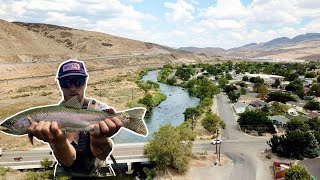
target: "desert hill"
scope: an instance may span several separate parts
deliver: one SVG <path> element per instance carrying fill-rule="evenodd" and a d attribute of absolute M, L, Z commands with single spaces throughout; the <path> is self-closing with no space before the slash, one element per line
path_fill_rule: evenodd
<path fill-rule="evenodd" d="M 161 46 L 155 46 L 154 44 L 120 37 L 115 36 L 103 33 L 88 31 L 53 25 L 47 24 L 34 23 L 12 22 L 15 24 L 37 33 L 41 35 L 51 39 L 62 45 L 66 46 L 69 50 L 74 50 L 81 54 L 88 54 L 93 56 L 116 55 L 144 54 L 170 53 L 164 48 L 161 48 Z"/>
<path fill-rule="evenodd" d="M 0 61 L 19 61 L 23 62 L 26 61 L 30 61 L 43 58 L 49 59 L 54 58 L 62 58 L 75 57 L 79 55 L 77 51 L 65 48 L 55 41 L 42 36 L 32 31 L 28 31 L 21 27 L 3 20 L 0 20 Z"/>
<path fill-rule="evenodd" d="M 259 43 L 252 43 L 239 47 L 233 48 L 226 50 L 219 48 L 178 48 L 184 50 L 196 53 L 204 53 L 211 56 L 228 56 L 239 57 L 260 58 L 283 59 L 291 59 L 314 60 L 320 60 L 320 33 L 306 33 L 308 34 L 299 35 L 291 39 L 286 37 L 276 38 L 267 42 Z"/>
<path fill-rule="evenodd" d="M 203 58 L 191 53 L 152 43 L 129 39 L 98 32 L 88 31 L 66 27 L 48 24 L 36 23 L 12 22 L 8 22 L 4 20 L 0 20 L 0 62 L 32 62 L 55 61 L 59 61 L 72 58 L 83 59 L 93 58 L 116 57 L 148 56 L 166 55 L 174 61 L 180 62 L 181 59 L 190 60 L 196 59 L 196 61 Z"/>

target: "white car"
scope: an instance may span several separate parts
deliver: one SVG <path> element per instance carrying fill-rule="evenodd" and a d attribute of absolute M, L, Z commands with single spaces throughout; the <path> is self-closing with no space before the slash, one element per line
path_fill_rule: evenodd
<path fill-rule="evenodd" d="M 213 143 L 213 145 L 222 143 L 222 140 L 220 139 L 213 139 L 211 143 L 212 145 Z"/>
<path fill-rule="evenodd" d="M 0 148 L 0 156 L 2 156 L 2 148 Z"/>

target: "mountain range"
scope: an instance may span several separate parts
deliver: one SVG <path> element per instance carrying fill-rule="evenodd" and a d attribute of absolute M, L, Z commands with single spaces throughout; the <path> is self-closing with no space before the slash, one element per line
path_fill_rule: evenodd
<path fill-rule="evenodd" d="M 135 40 L 98 32 L 90 31 L 48 24 L 38 23 L 10 22 L 0 19 L 0 62 L 24 62 L 47 61 L 56 61 L 74 58 L 82 59 L 84 58 L 99 57 L 122 56 L 166 56 L 166 58 L 158 58 L 157 62 L 169 63 L 167 62 L 182 63 L 211 61 L 217 57 L 265 58 L 280 59 L 293 59 L 316 60 L 320 59 L 320 33 L 309 33 L 297 36 L 291 39 L 286 37 L 277 38 L 267 42 L 261 43 L 252 43 L 239 47 L 228 49 L 209 47 L 205 48 L 191 47 L 183 47 L 176 49 L 154 43 Z M 169 57 L 172 61 L 165 62 Z"/>
<path fill-rule="evenodd" d="M 227 56 L 249 58 L 284 59 L 290 59 L 313 60 L 320 60 L 320 33 L 306 33 L 308 34 L 299 35 L 291 39 L 287 37 L 282 37 L 271 40 L 267 42 L 259 43 L 252 43 L 239 47 L 233 48 L 226 50 L 221 48 L 211 47 L 202 48 L 194 47 L 182 47 L 178 49 L 182 50 L 201 54 L 205 54 L 208 56 Z"/>

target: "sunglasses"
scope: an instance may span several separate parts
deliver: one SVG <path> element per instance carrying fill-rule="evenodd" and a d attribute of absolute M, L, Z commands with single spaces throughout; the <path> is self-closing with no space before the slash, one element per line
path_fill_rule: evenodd
<path fill-rule="evenodd" d="M 75 79 L 59 79 L 59 83 L 62 88 L 70 88 L 72 85 L 73 83 L 76 87 L 80 87 L 84 86 L 86 78 L 77 78 Z"/>

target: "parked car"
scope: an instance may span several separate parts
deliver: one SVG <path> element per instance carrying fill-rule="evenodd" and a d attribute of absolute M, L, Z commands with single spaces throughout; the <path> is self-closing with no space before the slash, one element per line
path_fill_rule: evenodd
<path fill-rule="evenodd" d="M 213 145 L 222 143 L 222 140 L 220 139 L 213 139 L 211 143 L 212 145 L 213 143 Z"/>
<path fill-rule="evenodd" d="M 0 156 L 2 156 L 2 148 L 0 148 Z"/>

